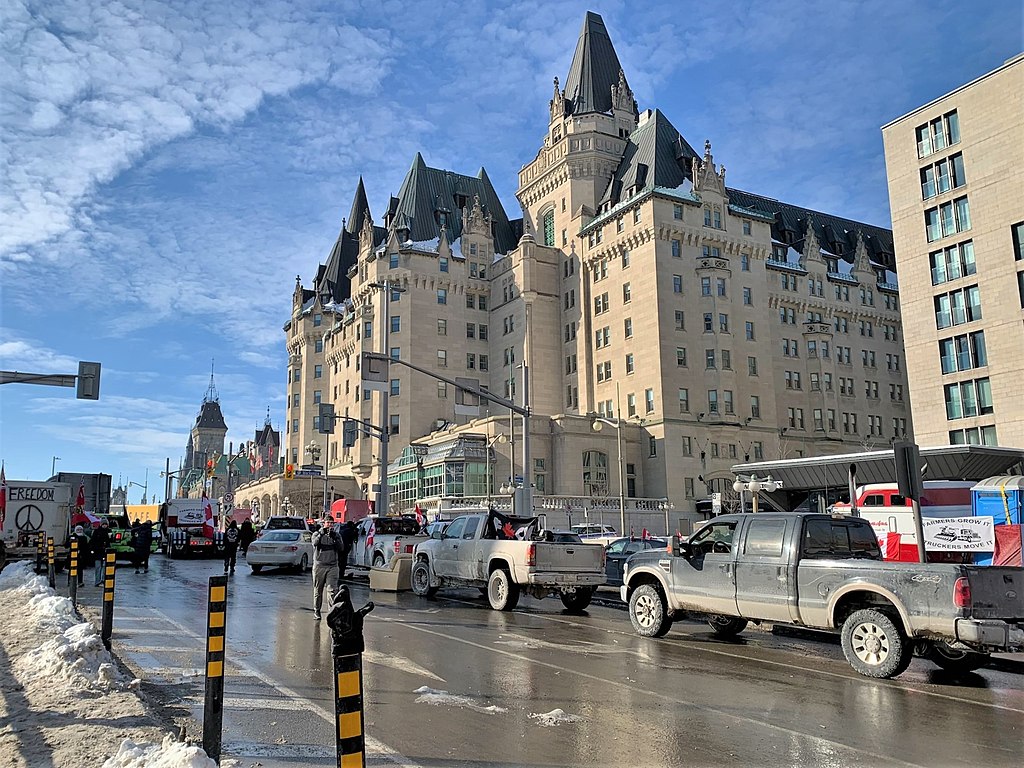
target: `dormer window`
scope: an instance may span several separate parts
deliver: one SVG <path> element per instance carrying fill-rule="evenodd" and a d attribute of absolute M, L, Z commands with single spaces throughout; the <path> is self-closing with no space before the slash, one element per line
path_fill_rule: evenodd
<path fill-rule="evenodd" d="M 844 244 L 841 242 L 836 242 L 833 249 L 835 254 L 841 256 L 844 252 Z"/>

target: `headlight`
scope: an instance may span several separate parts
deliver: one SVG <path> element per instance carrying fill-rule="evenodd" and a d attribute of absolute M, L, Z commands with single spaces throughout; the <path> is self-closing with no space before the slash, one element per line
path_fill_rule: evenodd
<path fill-rule="evenodd" d="M 624 563 L 623 568 L 623 580 L 625 580 L 629 567 L 629 562 L 628 560 Z"/>

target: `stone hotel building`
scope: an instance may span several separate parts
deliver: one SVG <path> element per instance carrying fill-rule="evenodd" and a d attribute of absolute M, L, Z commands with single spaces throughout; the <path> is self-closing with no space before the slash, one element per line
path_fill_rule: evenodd
<path fill-rule="evenodd" d="M 523 211 L 511 219 L 484 168 L 471 175 L 431 167 L 417 154 L 399 191 L 374 218 L 361 179 L 343 229 L 308 288 L 297 280 L 286 334 L 289 357 L 285 459 L 299 464 L 311 438 L 325 444 L 330 475 L 350 478 L 361 494 L 377 483 L 378 440 L 363 437 L 350 449 L 342 447 L 340 427 L 330 436 L 317 434 L 319 402 L 332 402 L 337 413 L 381 424 L 381 395 L 361 383 L 360 352 L 382 352 L 452 379 L 467 379 L 508 398 L 522 400 L 524 361 L 529 367 L 531 466 L 524 468 L 518 456 L 520 422 L 499 406 L 473 408 L 454 388 L 399 364 L 389 366 L 390 500 L 404 510 L 423 497 L 492 494 L 511 478 L 524 477 L 540 496 L 607 497 L 640 508 L 642 499 L 668 498 L 682 513 L 716 490 L 732 498 L 730 466 L 740 461 L 837 453 L 882 447 L 912 433 L 892 234 L 889 230 L 726 186 L 726 173 L 706 141 L 694 147 L 658 109 L 639 109 L 600 15 L 586 14 L 564 86 L 557 79 L 547 108 L 537 105 L 547 124 L 537 154 L 520 170 L 516 195 Z M 383 327 L 383 301 L 389 302 L 388 327 Z"/>

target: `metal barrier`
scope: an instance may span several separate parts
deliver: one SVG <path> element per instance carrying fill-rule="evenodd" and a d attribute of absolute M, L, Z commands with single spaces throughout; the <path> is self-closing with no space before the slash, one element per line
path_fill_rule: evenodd
<path fill-rule="evenodd" d="M 214 576 L 209 579 L 206 664 L 206 679 L 203 726 L 203 747 L 209 757 L 216 761 L 220 760 L 222 736 L 226 616 L 227 596 L 227 576 Z"/>

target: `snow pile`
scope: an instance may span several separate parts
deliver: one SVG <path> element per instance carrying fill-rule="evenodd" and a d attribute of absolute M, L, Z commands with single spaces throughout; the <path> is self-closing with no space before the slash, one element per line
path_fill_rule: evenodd
<path fill-rule="evenodd" d="M 202 747 L 186 745 L 167 736 L 161 745 L 138 743 L 126 738 L 121 744 L 118 752 L 104 763 L 102 768 L 216 768 L 217 763 L 208 757 Z"/>
<path fill-rule="evenodd" d="M 452 694 L 447 691 L 431 689 L 425 685 L 412 692 L 421 694 L 414 703 L 423 703 L 438 706 L 446 705 L 469 709 L 486 714 L 494 714 L 507 713 L 507 709 L 496 705 L 482 706 L 470 697 Z"/>
<path fill-rule="evenodd" d="M 89 623 L 79 623 L 68 628 L 61 634 L 46 641 L 42 645 L 19 658 L 14 666 L 20 680 L 27 682 L 45 680 L 51 685 L 57 683 L 79 690 L 101 691 L 122 685 L 126 680 L 112 663 L 112 659 L 95 628 Z M 62 601 L 70 603 L 66 598 L 50 598 Z"/>
<path fill-rule="evenodd" d="M 550 712 L 546 713 L 532 713 L 528 716 L 532 719 L 536 720 L 538 725 L 545 727 L 553 727 L 563 723 L 571 723 L 583 721 L 580 716 L 568 714 L 558 707 Z"/>

